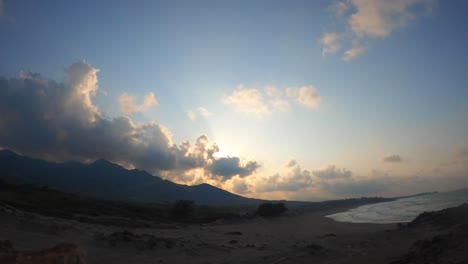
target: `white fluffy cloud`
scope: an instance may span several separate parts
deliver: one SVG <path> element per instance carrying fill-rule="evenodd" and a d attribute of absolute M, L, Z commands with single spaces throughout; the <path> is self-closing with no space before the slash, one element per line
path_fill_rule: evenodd
<path fill-rule="evenodd" d="M 231 157 L 231 162 L 216 158 L 214 154 L 219 151 L 219 147 L 202 134 L 193 145 L 187 140 L 178 145 L 173 143 L 171 131 L 163 125 L 153 122 L 134 123 L 131 118 L 122 116 L 109 119 L 102 114 L 92 100 L 98 90 L 98 70 L 85 62 L 79 62 L 72 65 L 67 69 L 65 83 L 45 79 L 37 73 L 23 72 L 18 77 L 7 79 L 0 76 L 0 147 L 9 149 L 27 155 L 58 161 L 74 160 L 87 161 L 103 158 L 130 167 L 144 169 L 156 174 L 163 173 L 171 176 L 184 174 L 194 170 L 201 170 L 206 179 L 228 179 L 238 175 L 244 178 L 254 172 L 259 166 L 255 161 L 244 161 L 237 157 Z M 145 99 L 145 105 L 154 105 L 155 97 L 150 94 Z"/>
<path fill-rule="evenodd" d="M 224 97 L 223 102 L 226 104 L 234 106 L 236 111 L 238 112 L 255 115 L 255 116 L 260 117 L 267 115 L 271 113 L 269 108 L 264 101 L 264 96 L 260 90 L 253 88 L 247 88 L 240 84 L 230 95 Z"/>
<path fill-rule="evenodd" d="M 360 45 L 361 44 L 353 44 L 351 48 L 345 51 L 342 60 L 348 62 L 354 59 L 364 53 L 366 49 L 365 47 Z"/>
<path fill-rule="evenodd" d="M 410 21 L 415 19 L 421 12 L 417 12 L 418 8 L 421 8 L 425 10 L 431 9 L 436 1 L 434 0 L 350 0 L 351 4 L 356 8 L 356 12 L 350 16 L 348 22 L 351 29 L 358 37 L 378 37 L 382 38 L 387 37 L 396 29 L 407 25 Z"/>
<path fill-rule="evenodd" d="M 270 114 L 274 111 L 287 111 L 290 107 L 290 102 L 294 101 L 301 106 L 311 110 L 313 110 L 319 107 L 321 102 L 321 98 L 314 86 L 293 87 L 282 89 L 272 86 L 267 86 L 262 89 L 258 88 L 247 88 L 240 84 L 231 94 L 224 97 L 223 102 L 228 105 L 233 105 L 238 113 L 239 112 L 253 115 L 257 117 L 263 117 Z"/>
<path fill-rule="evenodd" d="M 195 121 L 198 117 L 206 117 L 211 116 L 214 114 L 205 108 L 203 107 L 198 107 L 198 108 L 190 110 L 187 111 L 187 116 L 191 121 Z"/>
<path fill-rule="evenodd" d="M 406 26 L 412 21 L 423 14 L 427 14 L 436 4 L 437 0 L 348 0 L 336 3 L 331 7 L 340 16 L 346 16 L 346 26 L 352 34 L 350 37 L 352 43 L 352 47 L 346 50 L 343 56 L 343 60 L 348 61 L 352 60 L 365 52 L 365 48 L 362 43 L 365 38 L 384 38 L 388 37 L 396 30 Z M 320 41 L 323 46 L 322 54 L 331 54 L 339 48 L 336 37 L 331 33 L 325 33 Z"/>
<path fill-rule="evenodd" d="M 315 87 L 311 86 L 301 86 L 303 87 L 295 88 L 287 88 L 287 92 L 288 96 L 292 97 L 301 105 L 309 109 L 314 109 L 318 108 L 321 102 L 321 98 L 320 96 L 316 91 Z"/>
<path fill-rule="evenodd" d="M 325 32 L 320 40 L 320 42 L 323 46 L 322 52 L 322 56 L 326 56 L 328 54 L 333 54 L 337 52 L 340 48 L 341 47 L 339 42 L 340 36 L 339 34 L 332 32 Z"/>
<path fill-rule="evenodd" d="M 139 112 L 143 112 L 148 110 L 153 107 L 157 106 L 158 104 L 157 98 L 153 92 L 151 92 L 144 96 L 144 101 L 140 104 L 136 103 L 136 98 L 133 96 L 126 93 L 121 94 L 118 98 L 119 107 L 122 113 L 127 114 L 131 114 Z"/>
<path fill-rule="evenodd" d="M 288 110 L 290 106 L 289 102 L 285 96 L 285 92 L 273 86 L 268 86 L 264 88 L 264 91 L 268 99 L 268 103 L 272 109 L 278 110 L 280 111 L 284 111 Z"/>

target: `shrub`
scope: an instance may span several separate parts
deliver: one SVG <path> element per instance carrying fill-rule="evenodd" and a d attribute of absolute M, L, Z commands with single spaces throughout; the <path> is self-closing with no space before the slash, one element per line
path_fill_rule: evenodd
<path fill-rule="evenodd" d="M 279 216 L 284 213 L 287 209 L 284 203 L 264 203 L 260 205 L 257 210 L 257 214 L 264 217 L 274 217 Z"/>
<path fill-rule="evenodd" d="M 194 205 L 194 201 L 190 200 L 177 200 L 174 204 L 172 208 L 172 215 L 174 219 L 179 220 L 183 220 L 188 218 L 192 212 L 193 210 Z"/>

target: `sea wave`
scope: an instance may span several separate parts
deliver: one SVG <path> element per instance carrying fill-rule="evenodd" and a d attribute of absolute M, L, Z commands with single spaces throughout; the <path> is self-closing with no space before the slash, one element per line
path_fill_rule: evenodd
<path fill-rule="evenodd" d="M 420 214 L 424 212 L 441 210 L 446 208 L 458 206 L 464 203 L 468 203 L 468 189 L 464 189 L 450 192 L 430 194 L 400 199 L 393 201 L 361 206 L 347 211 L 325 216 L 339 222 L 364 223 L 377 223 L 381 224 L 410 222 Z"/>

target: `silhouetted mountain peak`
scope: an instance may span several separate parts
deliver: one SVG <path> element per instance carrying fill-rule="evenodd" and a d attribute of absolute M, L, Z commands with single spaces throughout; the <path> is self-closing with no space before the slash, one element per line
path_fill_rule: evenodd
<path fill-rule="evenodd" d="M 20 156 L 18 154 L 12 151 L 7 149 L 2 149 L 4 150 L 0 150 L 0 157 L 16 156 Z"/>
<path fill-rule="evenodd" d="M 105 159 L 98 159 L 96 160 L 92 163 L 90 164 L 97 166 L 116 166 L 120 167 L 120 165 L 113 163 L 112 162 Z"/>
<path fill-rule="evenodd" d="M 155 176 L 144 170 L 134 169 L 130 170 L 130 173 L 132 173 L 132 175 L 136 175 L 148 177 L 149 176 L 153 178 L 158 180 L 162 180 L 163 179 L 158 176 Z"/>
<path fill-rule="evenodd" d="M 75 162 L 55 163 L 18 155 L 8 150 L 0 150 L 0 179 L 8 183 L 19 184 L 29 184 L 44 185 L 61 190 L 104 198 L 123 200 L 131 197 L 132 201 L 154 202 L 159 201 L 174 201 L 180 199 L 186 199 L 193 200 L 199 204 L 223 205 L 242 204 L 248 204 L 256 201 L 233 194 L 206 183 L 194 186 L 180 185 L 168 180 L 163 180 L 143 170 L 134 169 L 128 170 L 121 166 L 104 159 L 99 159 L 90 164 Z"/>

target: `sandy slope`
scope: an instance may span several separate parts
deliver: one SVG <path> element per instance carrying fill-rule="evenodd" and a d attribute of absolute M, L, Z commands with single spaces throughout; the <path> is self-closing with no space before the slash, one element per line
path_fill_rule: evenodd
<path fill-rule="evenodd" d="M 18 250 L 40 250 L 64 242 L 77 244 L 86 255 L 87 263 L 295 263 L 387 263 L 406 252 L 414 241 L 420 238 L 421 234 L 415 231 L 395 232 L 389 229 L 396 229 L 396 225 L 361 224 L 339 223 L 324 217 L 333 211 L 324 211 L 296 216 L 281 217 L 276 219 L 265 219 L 259 218 L 248 222 L 231 224 L 195 225 L 191 226 L 177 225 L 163 225 L 159 228 L 143 229 L 126 229 L 81 223 L 74 221 L 46 217 L 24 213 L 0 213 L 0 240 L 11 240 Z"/>

